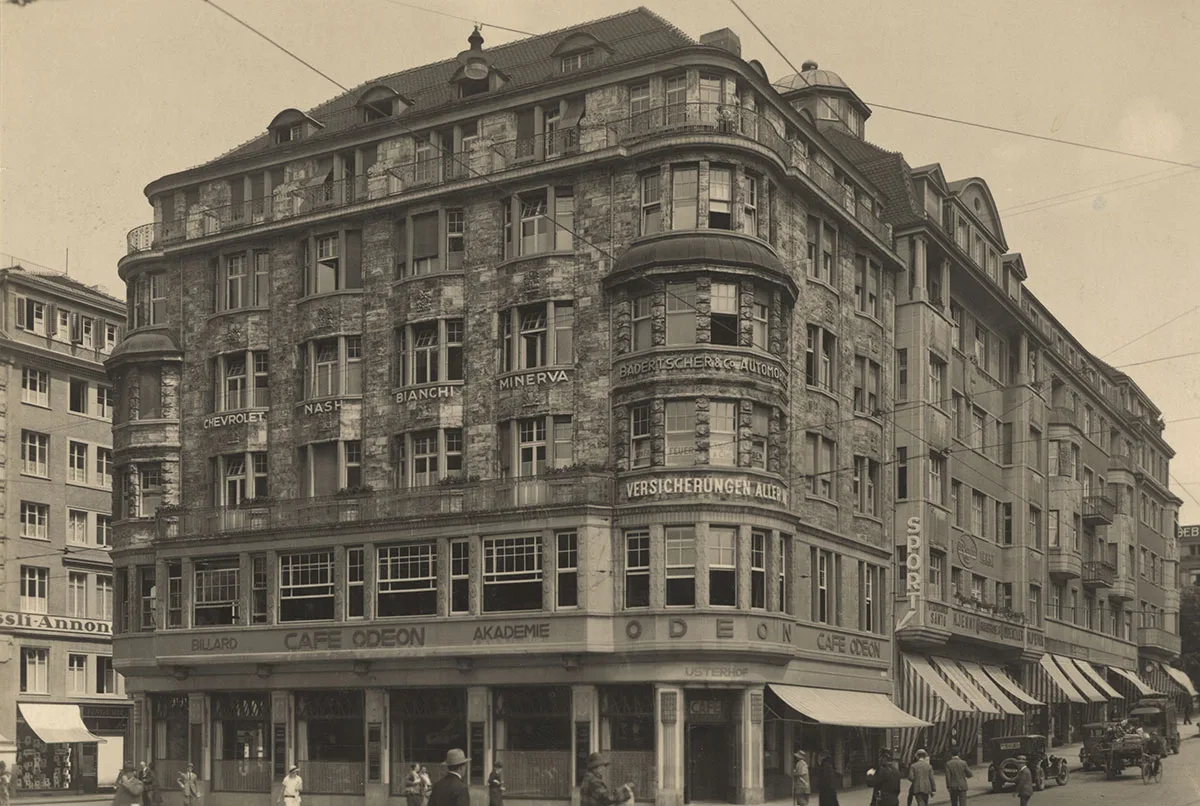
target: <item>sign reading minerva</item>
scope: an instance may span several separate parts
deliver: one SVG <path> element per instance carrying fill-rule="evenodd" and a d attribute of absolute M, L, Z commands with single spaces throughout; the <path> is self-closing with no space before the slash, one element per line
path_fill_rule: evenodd
<path fill-rule="evenodd" d="M 38 614 L 6 612 L 0 611 L 0 626 L 28 632 L 81 634 L 111 636 L 111 623 L 107 621 L 72 617 L 62 617 Z"/>
<path fill-rule="evenodd" d="M 628 500 L 654 496 L 721 495 L 770 501 L 787 506 L 787 490 L 779 485 L 746 478 L 729 478 L 717 476 L 694 477 L 690 476 L 671 477 L 646 479 L 626 482 L 625 491 Z"/>

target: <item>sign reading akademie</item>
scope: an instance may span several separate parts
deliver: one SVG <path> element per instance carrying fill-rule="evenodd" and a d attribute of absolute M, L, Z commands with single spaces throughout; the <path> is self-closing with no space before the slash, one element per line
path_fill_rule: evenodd
<path fill-rule="evenodd" d="M 25 632 L 56 634 L 111 636 L 111 623 L 107 621 L 83 618 L 0 611 L 0 627 Z"/>
<path fill-rule="evenodd" d="M 750 498 L 760 501 L 770 501 L 787 507 L 787 490 L 777 484 L 748 478 L 715 476 L 668 476 L 664 478 L 641 479 L 625 482 L 625 498 L 630 501 L 658 496 L 721 495 L 731 498 Z"/>

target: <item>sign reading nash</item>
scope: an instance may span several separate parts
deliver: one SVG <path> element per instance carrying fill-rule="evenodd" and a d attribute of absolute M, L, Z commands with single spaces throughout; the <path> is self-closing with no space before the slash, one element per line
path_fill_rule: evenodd
<path fill-rule="evenodd" d="M 111 635 L 111 622 L 92 619 L 35 614 L 6 612 L 0 611 L 0 627 L 7 627 L 27 631 L 46 633 L 68 633 L 92 635 Z"/>
<path fill-rule="evenodd" d="M 205 429 L 217 428 L 232 425 L 253 424 L 266 422 L 267 411 L 243 411 L 224 414 L 212 415 L 203 419 L 201 426 Z"/>
<path fill-rule="evenodd" d="M 620 380 L 624 380 L 658 372 L 701 371 L 708 370 L 734 372 L 763 377 L 782 383 L 786 382 L 786 374 L 783 368 L 773 363 L 748 357 L 713 354 L 687 354 L 655 357 L 626 363 L 620 366 L 617 373 Z"/>
<path fill-rule="evenodd" d="M 660 495 L 722 495 L 758 499 L 787 505 L 787 490 L 779 485 L 743 478 L 703 477 L 666 477 L 627 482 L 625 486 L 627 500 Z"/>

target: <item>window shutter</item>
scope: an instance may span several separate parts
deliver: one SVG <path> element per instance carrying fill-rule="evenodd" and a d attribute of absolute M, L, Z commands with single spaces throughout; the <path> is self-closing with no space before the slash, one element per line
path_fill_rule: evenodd
<path fill-rule="evenodd" d="M 413 217 L 413 256 L 414 260 L 437 257 L 439 253 L 439 213 L 434 212 Z"/>
<path fill-rule="evenodd" d="M 18 328 L 23 329 L 27 329 L 30 318 L 28 314 L 28 301 L 26 298 L 16 297 L 16 323 Z"/>
<path fill-rule="evenodd" d="M 562 117 L 560 124 L 560 128 L 569 128 L 577 126 L 580 122 L 585 113 L 585 101 L 583 97 L 568 100 L 565 113 Z"/>
<path fill-rule="evenodd" d="M 72 314 L 71 321 L 71 344 L 78 344 L 82 343 L 82 337 L 81 316 L 78 314 Z"/>
<path fill-rule="evenodd" d="M 345 264 L 345 288 L 362 288 L 362 268 L 361 231 L 353 230 L 344 232 L 345 252 L 344 260 Z"/>

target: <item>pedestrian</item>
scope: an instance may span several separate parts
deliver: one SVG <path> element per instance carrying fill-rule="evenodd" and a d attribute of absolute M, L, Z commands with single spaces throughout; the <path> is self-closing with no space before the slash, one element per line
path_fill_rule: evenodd
<path fill-rule="evenodd" d="M 1191 720 L 1194 703 L 1194 698 L 1190 697 L 1187 697 L 1184 704 L 1184 719 L 1183 724 L 1188 725 L 1192 724 Z"/>
<path fill-rule="evenodd" d="M 302 798 L 303 782 L 298 765 L 293 765 L 289 769 L 282 782 L 279 803 L 283 806 L 300 806 Z"/>
<path fill-rule="evenodd" d="M 430 806 L 470 806 L 470 794 L 465 779 L 466 764 L 470 760 L 460 748 L 453 748 L 448 751 L 445 762 L 448 773 L 433 785 L 429 800 Z"/>
<path fill-rule="evenodd" d="M 1033 794 L 1033 778 L 1032 773 L 1027 764 L 1027 757 L 1023 755 L 1018 755 L 1015 760 L 1022 765 L 1018 772 L 1014 789 L 1014 796 L 1019 797 L 1020 806 L 1026 806 Z"/>
<path fill-rule="evenodd" d="M 408 774 L 406 776 L 404 786 L 404 792 L 407 806 L 423 806 L 422 780 L 420 773 L 420 764 L 413 763 Z"/>
<path fill-rule="evenodd" d="M 492 768 L 492 774 L 488 776 L 488 806 L 504 806 L 504 762 L 497 761 Z"/>
<path fill-rule="evenodd" d="M 801 749 L 794 753 L 795 763 L 792 772 L 794 802 L 796 806 L 807 806 L 811 792 L 810 771 L 804 751 Z"/>
<path fill-rule="evenodd" d="M 178 774 L 177 783 L 182 794 L 184 806 L 193 806 L 201 799 L 200 784 L 199 779 L 194 770 L 193 764 L 190 761 L 186 766 L 185 770 Z"/>
<path fill-rule="evenodd" d="M 936 794 L 936 781 L 931 764 L 928 760 L 928 753 L 923 749 L 919 749 L 916 759 L 909 769 L 908 777 L 911 782 L 910 793 L 918 806 L 928 806 L 931 795 Z"/>
<path fill-rule="evenodd" d="M 11 776 L 7 769 L 6 761 L 0 760 L 0 806 L 8 806 L 11 796 Z"/>
<path fill-rule="evenodd" d="M 131 762 L 125 765 L 118 774 L 113 793 L 112 806 L 140 806 L 144 789 L 143 785 Z"/>
<path fill-rule="evenodd" d="M 967 779 L 973 775 L 969 765 L 961 758 L 958 750 L 953 750 L 951 757 L 945 764 L 945 780 L 950 799 L 950 806 L 965 806 L 968 787 Z"/>
<path fill-rule="evenodd" d="M 427 806 L 429 800 L 431 796 L 433 783 L 429 772 L 426 766 L 422 765 L 419 770 L 421 794 L 421 800 L 422 806 Z"/>
<path fill-rule="evenodd" d="M 610 806 L 627 801 L 632 801 L 632 788 L 630 784 L 617 789 L 610 788 L 604 780 L 604 770 L 611 764 L 602 753 L 594 752 L 588 756 L 587 763 L 588 768 L 580 786 L 580 806 Z"/>
<path fill-rule="evenodd" d="M 871 806 L 899 806 L 899 796 L 901 789 L 901 778 L 891 750 L 885 749 L 880 752 L 878 767 L 874 770 L 868 770 L 867 777 L 867 783 L 873 787 Z"/>
<path fill-rule="evenodd" d="M 838 785 L 838 774 L 834 768 L 832 757 L 827 753 L 823 753 L 820 759 L 815 776 L 815 788 L 818 795 L 818 806 L 839 806 L 837 791 Z"/>
<path fill-rule="evenodd" d="M 158 791 L 157 784 L 153 767 L 150 763 L 143 761 L 140 766 L 138 777 L 143 786 L 142 800 L 143 806 L 161 806 L 162 800 L 161 795 Z"/>

